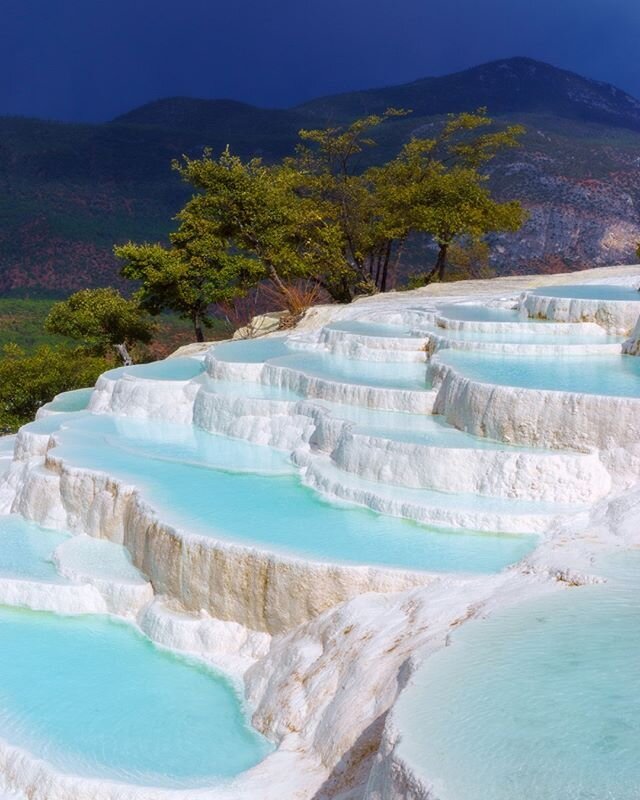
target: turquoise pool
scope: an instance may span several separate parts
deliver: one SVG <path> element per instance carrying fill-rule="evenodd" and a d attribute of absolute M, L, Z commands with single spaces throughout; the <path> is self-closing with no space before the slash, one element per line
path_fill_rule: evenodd
<path fill-rule="evenodd" d="M 185 357 L 177 357 L 149 363 L 134 365 L 130 367 L 120 367 L 104 373 L 105 377 L 114 380 L 128 375 L 141 379 L 169 381 L 187 381 L 201 374 L 204 369 L 204 363 L 200 359 Z"/>
<path fill-rule="evenodd" d="M 64 582 L 64 579 L 60 577 L 51 559 L 53 552 L 57 546 L 68 540 L 69 535 L 45 529 L 17 515 L 0 516 L 0 578 L 23 579 L 42 581 L 53 583 Z M 3 691 L 0 681 L 0 697 Z M 0 650 L 3 645 L 0 638 Z"/>
<path fill-rule="evenodd" d="M 640 398 L 640 358 L 632 356 L 603 355 L 539 357 L 505 356 L 463 351 L 439 351 L 437 361 L 451 366 L 469 378 L 482 382 L 519 387 L 603 395 Z"/>
<path fill-rule="evenodd" d="M 244 363 L 261 363 L 267 360 L 285 355 L 291 352 L 286 343 L 286 337 L 272 337 L 231 341 L 216 345 L 214 351 L 215 358 L 222 361 Z"/>
<path fill-rule="evenodd" d="M 459 303 L 452 303 L 439 306 L 436 313 L 437 316 L 460 321 L 497 322 L 515 322 L 532 321 L 521 311 L 496 307 L 490 307 L 479 304 Z"/>
<path fill-rule="evenodd" d="M 522 330 L 510 330 L 506 332 L 487 332 L 462 329 L 450 329 L 437 326 L 430 326 L 423 329 L 424 333 L 442 337 L 453 341 L 507 344 L 564 345 L 584 345 L 622 343 L 625 337 L 607 335 L 604 330 L 586 333 L 581 333 L 578 329 L 574 332 L 552 333 L 546 332 L 544 326 L 523 326 Z"/>
<path fill-rule="evenodd" d="M 362 564 L 430 571 L 494 572 L 520 559 L 535 546 L 535 536 L 488 534 L 466 531 L 445 531 L 370 512 L 357 506 L 329 503 L 302 485 L 292 465 L 289 474 L 282 474 L 283 455 L 272 450 L 225 437 L 201 434 L 210 438 L 209 457 L 205 458 L 195 439 L 167 440 L 163 446 L 163 426 L 129 420 L 124 423 L 107 418 L 93 417 L 75 422 L 61 434 L 62 446 L 54 451 L 72 464 L 106 472 L 139 486 L 144 496 L 166 521 L 188 531 L 321 561 Z M 248 471 L 247 455 L 254 451 L 257 464 L 274 462 L 281 474 L 256 474 Z M 442 495 L 443 501 L 455 503 L 455 496 Z M 478 501 L 491 506 L 492 500 L 480 497 Z M 200 462 L 194 464 L 196 451 Z M 192 448 L 190 456 L 184 448 Z"/>
<path fill-rule="evenodd" d="M 624 301 L 629 302 L 640 301 L 640 291 L 629 287 L 603 284 L 587 284 L 583 285 L 575 284 L 544 287 L 530 292 L 538 296 L 564 298 L 611 301 Z"/>
<path fill-rule="evenodd" d="M 441 415 L 419 414 L 381 410 L 355 406 L 351 406 L 319 400 L 318 405 L 328 410 L 333 417 L 352 423 L 354 432 L 372 436 L 387 438 L 392 440 L 429 446 L 463 449 L 482 449 L 523 450 L 524 448 L 500 442 L 496 442 L 484 437 L 477 437 L 462 431 L 447 423 Z"/>
<path fill-rule="evenodd" d="M 390 364 L 385 362 L 354 360 L 329 354 L 305 352 L 272 360 L 272 364 L 302 372 L 306 375 L 330 381 L 383 388 L 421 390 L 427 390 L 431 387 L 427 380 L 427 368 L 425 363 L 410 363 L 402 362 Z"/>
<path fill-rule="evenodd" d="M 45 406 L 48 411 L 63 412 L 73 412 L 83 410 L 87 408 L 93 391 L 93 387 L 64 392 L 60 394 Z"/>
<path fill-rule="evenodd" d="M 293 402 L 300 400 L 303 396 L 291 390 L 251 381 L 233 381 L 212 379 L 206 376 L 203 379 L 203 385 L 207 391 L 227 397 L 236 397 Z"/>
<path fill-rule="evenodd" d="M 234 776 L 261 761 L 273 747 L 248 725 L 237 692 L 220 674 L 159 649 L 130 626 L 104 617 L 68 617 L 0 607 L 0 640 L 3 654 L 0 660 L 0 738 L 52 764 L 59 771 L 81 776 L 106 778 L 153 786 L 185 787 L 206 785 Z"/>
<path fill-rule="evenodd" d="M 326 326 L 327 330 L 337 331 L 374 337 L 389 338 L 414 338 L 410 329 L 406 327 L 374 322 L 354 320 L 345 320 L 336 322 Z"/>
<path fill-rule="evenodd" d="M 609 573 L 609 583 L 574 588 L 497 613 L 488 619 L 467 624 L 453 635 L 452 645 L 429 657 L 401 698 L 395 711 L 403 736 L 398 752 L 434 785 L 439 800 L 590 800 L 638 800 L 640 780 L 640 551 L 611 556 L 604 568 Z"/>

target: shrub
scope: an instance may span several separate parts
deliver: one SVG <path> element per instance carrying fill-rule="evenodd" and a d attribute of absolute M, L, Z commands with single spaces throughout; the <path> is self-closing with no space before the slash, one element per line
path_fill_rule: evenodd
<path fill-rule="evenodd" d="M 58 393 L 93 385 L 100 374 L 111 366 L 107 360 L 78 348 L 41 346 L 29 355 L 17 345 L 5 345 L 0 358 L 0 430 L 3 434 L 14 432 L 21 425 L 32 420 L 39 408 Z"/>

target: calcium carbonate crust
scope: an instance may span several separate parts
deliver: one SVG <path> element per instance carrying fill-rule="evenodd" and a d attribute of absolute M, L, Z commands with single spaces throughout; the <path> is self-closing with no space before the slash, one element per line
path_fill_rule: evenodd
<path fill-rule="evenodd" d="M 347 568 L 339 575 L 333 566 L 281 558 L 278 565 L 263 553 L 180 532 L 163 523 L 134 488 L 98 472 L 78 469 L 56 457 L 51 436 L 22 431 L 15 442 L 16 457 L 0 490 L 0 506 L 46 525 L 126 545 L 136 566 L 150 577 L 153 590 L 145 581 L 97 579 L 65 543 L 57 554 L 59 569 L 69 577 L 69 586 L 0 581 L 0 600 L 67 613 L 124 613 L 159 645 L 187 652 L 225 669 L 243 683 L 255 726 L 278 744 L 276 752 L 232 782 L 201 790 L 177 791 L 127 785 L 60 774 L 48 764 L 0 741 L 2 789 L 35 800 L 281 800 L 439 800 L 426 775 L 402 757 L 402 734 L 392 706 L 422 660 L 446 644 L 448 634 L 466 620 L 544 592 L 557 591 L 592 579 L 588 569 L 595 550 L 638 544 L 638 492 L 616 493 L 610 475 L 625 486 L 631 485 L 630 465 L 639 461 L 633 401 L 601 403 L 603 399 L 496 387 L 467 381 L 450 368 L 436 368 L 436 393 L 358 387 L 351 402 L 373 407 L 443 413 L 455 426 L 496 440 L 584 451 L 525 457 L 494 449 L 474 460 L 466 449 L 450 456 L 441 473 L 410 469 L 419 458 L 413 445 L 359 434 L 322 408 L 322 400 L 349 402 L 349 386 L 274 366 L 251 365 L 255 380 L 299 391 L 309 399 L 292 402 L 224 397 L 208 390 L 206 377 L 186 382 L 99 379 L 91 404 L 91 411 L 176 421 L 296 452 L 303 462 L 335 460 L 330 468 L 368 480 L 436 489 L 448 470 L 462 471 L 455 489 L 551 500 L 561 479 L 574 502 L 598 501 L 591 511 L 556 520 L 525 562 L 496 575 L 416 581 L 415 575 Z M 437 315 L 437 301 L 423 291 L 358 302 L 348 309 L 315 308 L 299 327 L 311 333 L 329 321 L 355 318 L 432 324 Z M 314 340 L 334 353 L 385 361 L 389 355 L 387 344 L 327 334 Z M 478 299 L 486 301 L 499 285 L 506 291 L 496 302 L 515 305 L 523 279 L 478 283 Z M 214 350 L 206 359 L 212 374 L 235 380 L 250 373 L 217 366 Z M 407 349 L 398 360 L 422 360 L 422 351 Z M 613 330 L 619 320 L 594 314 L 595 320 Z M 385 460 L 392 462 L 392 474 L 385 472 Z"/>

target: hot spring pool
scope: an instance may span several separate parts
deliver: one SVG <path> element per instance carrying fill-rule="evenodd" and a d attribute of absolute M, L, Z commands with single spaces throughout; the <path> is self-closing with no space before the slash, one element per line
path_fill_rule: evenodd
<path fill-rule="evenodd" d="M 215 346 L 213 353 L 217 360 L 242 363 L 261 363 L 270 359 L 285 355 L 291 352 L 286 343 L 286 336 L 229 341 Z"/>
<path fill-rule="evenodd" d="M 43 581 L 54 583 L 64 582 L 51 559 L 54 549 L 69 539 L 69 535 L 45 529 L 17 515 L 0 516 L 0 578 L 25 579 Z M 0 653 L 2 649 L 2 642 L 0 638 Z M 2 691 L 0 683 L 0 697 Z"/>
<path fill-rule="evenodd" d="M 366 407 L 344 405 L 321 400 L 318 405 L 328 410 L 334 418 L 353 423 L 353 432 L 371 436 L 387 438 L 394 441 L 456 449 L 494 449 L 514 451 L 524 451 L 522 447 L 471 435 L 448 424 L 443 416 L 428 414 L 412 414 L 405 412 L 379 410 Z"/>
<path fill-rule="evenodd" d="M 233 687 L 221 675 L 155 647 L 132 627 L 105 617 L 71 617 L 0 607 L 0 739 L 52 764 L 59 771 L 85 777 L 109 778 L 130 783 L 157 786 L 185 787 L 206 785 L 236 775 L 262 760 L 273 747 L 249 726 L 240 700 Z"/>
<path fill-rule="evenodd" d="M 439 800 L 602 800 L 637 800 L 640 788 L 640 551 L 631 551 L 607 559 L 608 583 L 569 589 L 468 624 L 454 634 L 452 645 L 429 658 L 401 697 L 394 714 L 403 736 L 397 751 L 432 785 Z"/>
<path fill-rule="evenodd" d="M 104 373 L 105 377 L 112 380 L 124 377 L 128 375 L 140 379 L 167 381 L 188 381 L 202 373 L 204 369 L 204 361 L 194 358 L 186 357 L 167 358 L 160 361 L 134 365 L 129 367 L 120 367 Z"/>
<path fill-rule="evenodd" d="M 467 377 L 480 382 L 526 388 L 640 398 L 640 358 L 632 356 L 605 355 L 537 357 L 507 356 L 461 351 L 439 351 L 436 362 L 449 365 Z"/>
<path fill-rule="evenodd" d="M 46 404 L 46 410 L 54 412 L 72 412 L 81 411 L 87 408 L 94 388 L 90 387 L 70 391 L 59 394 L 50 402 Z"/>
<path fill-rule="evenodd" d="M 520 559 L 535 546 L 535 536 L 489 534 L 463 530 L 446 531 L 375 513 L 356 506 L 328 502 L 300 483 L 297 472 L 281 453 L 241 441 L 199 432 L 195 437 L 191 428 L 140 421 L 91 416 L 71 423 L 60 435 L 62 445 L 53 452 L 74 465 L 106 472 L 141 487 L 143 495 L 168 523 L 191 532 L 321 561 L 375 565 L 429 571 L 495 572 Z M 256 469 L 268 467 L 263 475 L 251 472 L 252 453 Z M 496 501 L 490 498 L 478 498 L 478 502 L 490 506 Z M 442 495 L 444 501 L 455 502 L 455 496 Z M 207 437 L 209 445 L 203 448 L 200 437 Z"/>
<path fill-rule="evenodd" d="M 587 333 L 581 332 L 579 324 L 574 324 L 575 332 L 565 333 L 545 332 L 545 326 L 535 326 L 540 330 L 532 330 L 531 326 L 523 325 L 521 330 L 510 329 L 506 332 L 494 331 L 488 332 L 463 329 L 453 329 L 430 326 L 423 329 L 425 334 L 430 334 L 455 341 L 503 344 L 560 345 L 590 345 L 622 343 L 625 337 L 609 335 L 601 328 L 599 332 L 594 324 L 593 330 Z"/>
<path fill-rule="evenodd" d="M 613 301 L 622 301 L 629 302 L 640 301 L 640 291 L 626 286 L 599 284 L 577 284 L 542 287 L 529 293 L 537 296 L 577 299 Z"/>
<path fill-rule="evenodd" d="M 345 320 L 332 323 L 326 326 L 326 330 L 336 331 L 366 336 L 385 338 L 415 338 L 409 327 L 403 326 L 398 326 L 389 324 L 372 322 L 364 320 Z"/>
<path fill-rule="evenodd" d="M 426 364 L 405 362 L 393 363 L 359 360 L 322 353 L 305 352 L 275 359 L 272 364 L 298 371 L 308 376 L 336 382 L 384 388 L 428 391 L 431 387 L 428 382 Z"/>
<path fill-rule="evenodd" d="M 532 322 L 526 315 L 518 310 L 486 306 L 479 303 L 453 303 L 449 304 L 444 304 L 438 307 L 436 316 L 459 321 L 496 322 L 508 322 L 512 323 L 523 322 Z"/>

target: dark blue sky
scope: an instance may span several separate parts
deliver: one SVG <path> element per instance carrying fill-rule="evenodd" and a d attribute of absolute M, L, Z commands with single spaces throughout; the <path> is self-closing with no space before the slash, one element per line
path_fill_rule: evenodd
<path fill-rule="evenodd" d="M 518 55 L 533 57 L 610 82 L 640 97 L 640 0 L 383 0 L 98 0 L 1 0 L 0 11 L 0 114 L 17 114 L 67 120 L 105 120 L 151 99 L 178 94 L 202 97 L 230 97 L 265 106 L 287 106 L 322 94 L 407 81 L 428 75 L 442 74 L 496 58 Z"/>

